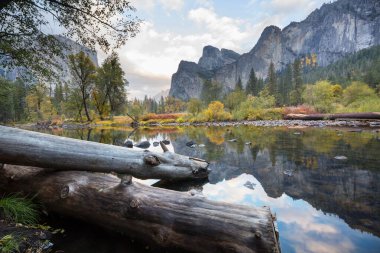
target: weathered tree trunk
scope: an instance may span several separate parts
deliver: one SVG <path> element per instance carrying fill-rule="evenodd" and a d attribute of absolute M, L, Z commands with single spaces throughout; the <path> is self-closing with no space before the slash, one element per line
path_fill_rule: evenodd
<path fill-rule="evenodd" d="M 165 247 L 194 252 L 243 252 L 247 253 L 260 252 L 279 252 L 278 241 L 271 213 L 268 207 L 259 208 L 216 202 L 196 195 L 148 186 L 132 182 L 125 186 L 121 186 L 117 178 L 109 174 L 105 174 L 74 171 L 49 172 L 41 173 L 44 169 L 11 165 L 5 165 L 0 174 L 0 191 L 13 192 L 22 192 L 26 194 L 37 194 L 37 198 L 48 210 L 65 215 L 81 219 L 107 228 L 125 233 L 130 236 Z"/>
<path fill-rule="evenodd" d="M 120 174 L 128 174 L 138 178 L 167 179 L 181 179 L 202 178 L 207 177 L 209 171 L 207 169 L 208 163 L 203 160 L 180 155 L 171 152 L 157 153 L 146 151 L 138 151 L 116 146 L 61 137 L 29 131 L 7 127 L 0 126 L 0 162 L 18 165 L 34 166 L 59 170 L 84 170 L 96 172 L 114 172 Z"/>
<path fill-rule="evenodd" d="M 354 113 L 334 114 L 287 114 L 284 118 L 284 119 L 293 120 L 325 120 L 346 119 L 376 119 L 380 120 L 380 112 L 370 112 L 366 113 Z"/>

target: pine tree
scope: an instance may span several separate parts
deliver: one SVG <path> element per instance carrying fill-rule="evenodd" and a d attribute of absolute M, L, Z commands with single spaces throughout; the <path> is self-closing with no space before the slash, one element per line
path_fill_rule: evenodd
<path fill-rule="evenodd" d="M 239 76 L 238 82 L 237 82 L 235 87 L 235 91 L 239 91 L 243 90 L 242 82 L 240 77 Z"/>
<path fill-rule="evenodd" d="M 286 67 L 283 80 L 284 80 L 283 87 L 283 103 L 285 104 L 289 104 L 290 102 L 290 92 L 292 91 L 293 87 L 293 82 L 292 78 L 293 72 L 291 64 L 288 64 Z"/>
<path fill-rule="evenodd" d="M 256 76 L 253 68 L 252 67 L 249 77 L 249 79 L 246 86 L 246 93 L 247 95 L 251 95 L 258 96 L 259 91 L 258 80 Z"/>
<path fill-rule="evenodd" d="M 301 61 L 298 59 L 296 59 L 293 64 L 293 73 L 294 91 L 294 96 L 295 94 L 294 101 L 292 101 L 296 104 L 300 104 L 302 101 L 301 94 L 302 96 L 302 75 L 301 70 L 302 72 L 301 65 Z"/>
<path fill-rule="evenodd" d="M 275 69 L 273 62 L 271 62 L 268 71 L 268 75 L 267 79 L 268 83 L 268 90 L 270 95 L 278 96 L 277 95 L 278 89 L 277 84 L 277 80 Z"/>

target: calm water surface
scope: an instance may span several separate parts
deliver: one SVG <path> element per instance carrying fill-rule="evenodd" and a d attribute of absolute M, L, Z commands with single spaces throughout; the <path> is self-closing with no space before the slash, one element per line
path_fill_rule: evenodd
<path fill-rule="evenodd" d="M 166 186 L 178 190 L 198 189 L 209 199 L 253 206 L 267 205 L 276 214 L 282 252 L 380 252 L 380 133 L 370 129 L 359 132 L 350 132 L 351 129 L 311 128 L 293 129 L 285 128 L 241 127 L 176 127 L 139 129 L 135 131 L 128 128 L 69 130 L 52 130 L 48 132 L 53 134 L 116 145 L 121 145 L 127 138 L 136 142 L 147 140 L 151 142 L 166 139 L 171 141 L 168 149 L 180 154 L 202 158 L 211 162 L 211 171 L 208 183 L 192 186 Z M 63 222 L 61 226 L 67 226 L 68 236 L 62 241 L 57 243 L 57 249 L 62 249 L 66 252 L 157 252 L 149 248 L 136 246 L 134 250 L 117 235 L 109 234 L 99 229 L 82 226 L 67 225 Z M 203 146 L 191 148 L 184 144 L 191 140 Z M 160 185 L 156 180 L 146 180 L 147 184 Z M 159 147 L 151 146 L 151 150 L 162 152 Z M 82 236 L 70 236 L 71 232 Z M 231 143 L 232 138 L 238 140 Z"/>

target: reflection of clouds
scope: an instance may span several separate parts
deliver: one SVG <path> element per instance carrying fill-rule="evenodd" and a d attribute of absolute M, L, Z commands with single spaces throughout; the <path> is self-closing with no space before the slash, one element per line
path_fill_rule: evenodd
<path fill-rule="evenodd" d="M 344 221 L 335 216 L 325 214 L 321 211 L 317 210 L 308 203 L 302 200 L 295 200 L 285 194 L 277 198 L 271 198 L 265 192 L 259 181 L 251 175 L 243 174 L 235 178 L 227 181 L 225 180 L 216 184 L 206 184 L 203 188 L 203 194 L 210 199 L 232 203 L 254 206 L 270 206 L 272 211 L 276 213 L 280 235 L 280 243 L 287 246 L 286 250 L 293 252 L 316 252 L 320 253 L 327 252 L 358 252 L 358 250 L 365 251 L 365 248 L 356 248 L 353 242 L 358 240 L 372 242 L 375 238 L 367 234 L 360 233 L 360 231 L 350 229 Z M 257 184 L 254 190 L 243 186 L 248 181 Z"/>

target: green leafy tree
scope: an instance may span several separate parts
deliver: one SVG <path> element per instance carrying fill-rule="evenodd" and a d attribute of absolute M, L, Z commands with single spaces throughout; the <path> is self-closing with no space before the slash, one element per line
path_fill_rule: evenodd
<path fill-rule="evenodd" d="M 199 99 L 193 98 L 192 98 L 188 101 L 187 106 L 187 111 L 195 116 L 199 114 L 201 112 L 202 108 L 202 103 Z"/>
<path fill-rule="evenodd" d="M 317 82 L 315 85 L 306 85 L 302 95 L 303 100 L 308 104 L 314 107 L 318 111 L 323 113 L 330 112 L 334 112 L 334 108 L 336 108 L 336 103 L 340 100 L 342 92 L 342 87 L 339 85 L 332 85 L 329 81 L 326 80 Z"/>
<path fill-rule="evenodd" d="M 218 100 L 220 98 L 221 94 L 222 87 L 216 82 L 208 79 L 204 81 L 201 93 L 201 98 L 205 105 L 209 104 L 212 101 Z"/>
<path fill-rule="evenodd" d="M 72 84 L 74 91 L 79 91 L 81 99 L 82 106 L 80 106 L 84 109 L 87 121 L 91 121 L 89 110 L 89 105 L 90 95 L 94 87 L 96 68 L 94 64 L 88 56 L 83 52 L 77 53 L 79 54 L 69 56 L 69 63 L 73 77 Z"/>
<path fill-rule="evenodd" d="M 62 35 L 66 36 L 93 50 L 98 46 L 106 52 L 113 48 L 117 48 L 123 45 L 130 37 L 134 37 L 139 30 L 139 26 L 141 22 L 138 18 L 131 18 L 130 14 L 134 9 L 130 2 L 125 0 L 117 1 L 108 1 L 104 0 L 96 1 L 89 0 L 73 1 L 43 0 L 6 0 L 0 2 L 0 57 L 6 56 L 1 62 L 1 64 L 9 67 L 18 66 L 26 67 L 33 75 L 42 78 L 49 78 L 55 75 L 53 66 L 59 67 L 57 63 L 57 56 L 62 57 L 63 50 L 66 46 L 61 43 L 57 38 L 46 33 L 47 29 L 45 27 L 51 25 L 58 25 L 63 28 L 65 32 Z"/>
<path fill-rule="evenodd" d="M 224 100 L 225 106 L 229 111 L 232 111 L 239 107 L 240 104 L 246 99 L 246 95 L 244 91 L 239 89 L 235 91 L 228 94 Z"/>
<path fill-rule="evenodd" d="M 348 105 L 355 102 L 359 100 L 363 100 L 368 99 L 372 97 L 376 97 L 377 96 L 374 89 L 370 88 L 366 83 L 360 82 L 355 81 L 355 82 L 350 83 L 352 84 L 345 89 L 344 88 L 343 95 L 343 101 L 344 105 Z"/>
<path fill-rule="evenodd" d="M 117 114 L 121 112 L 125 106 L 126 102 L 126 93 L 125 86 L 127 82 L 124 77 L 125 74 L 121 67 L 117 53 L 113 53 L 108 57 L 107 57 L 100 68 L 98 68 L 96 77 L 95 88 L 93 92 L 94 103 L 100 117 L 103 121 L 105 115 L 108 111 L 113 114 Z"/>

